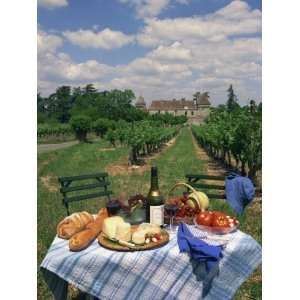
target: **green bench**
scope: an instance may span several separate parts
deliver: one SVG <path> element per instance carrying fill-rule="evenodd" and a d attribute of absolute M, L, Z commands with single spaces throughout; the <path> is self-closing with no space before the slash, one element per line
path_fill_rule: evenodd
<path fill-rule="evenodd" d="M 202 191 L 206 193 L 209 199 L 226 199 L 224 181 L 225 183 L 225 176 L 217 176 L 201 174 L 186 174 L 187 183 L 193 187 Z M 210 181 L 216 181 L 220 182 L 220 184 L 210 183 L 208 182 Z M 200 182 L 198 182 L 203 180 L 207 181 L 204 183 Z M 220 190 L 220 193 L 215 192 Z"/>
<path fill-rule="evenodd" d="M 108 180 L 108 174 L 104 172 L 105 173 L 100 173 L 83 175 L 77 176 L 59 177 L 58 180 L 61 186 L 60 191 L 63 196 L 63 204 L 66 208 L 67 212 L 67 215 L 70 215 L 69 207 L 69 203 L 95 198 L 102 197 L 107 197 L 110 201 L 110 196 L 113 192 L 107 189 L 110 184 Z M 80 191 L 86 192 L 85 194 L 75 195 L 73 194 Z M 83 182 L 83 185 L 77 185 L 78 182 Z M 90 183 L 84 183 L 87 179 Z M 92 192 L 89 191 L 92 190 Z"/>

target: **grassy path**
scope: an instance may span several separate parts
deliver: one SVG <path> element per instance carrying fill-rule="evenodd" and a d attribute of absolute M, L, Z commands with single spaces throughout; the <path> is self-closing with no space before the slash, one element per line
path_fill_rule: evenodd
<path fill-rule="evenodd" d="M 64 176 L 73 175 L 103 171 L 106 167 L 117 163 L 128 155 L 128 148 L 118 148 L 112 151 L 104 151 L 102 150 L 111 147 L 104 141 L 98 141 L 91 144 L 78 144 L 66 149 L 38 154 L 38 264 L 40 264 L 48 249 L 56 233 L 56 225 L 65 215 L 65 210 L 61 202 L 61 198 L 57 181 L 57 176 Z M 170 189 L 178 180 L 184 180 L 185 173 L 197 173 L 206 171 L 206 163 L 197 156 L 197 149 L 193 143 L 191 131 L 187 128 L 183 128 L 178 137 L 175 144 L 164 150 L 162 153 L 150 161 L 152 165 L 157 165 L 159 170 L 159 175 L 160 189 L 165 196 Z M 114 176 L 110 176 L 111 186 L 115 196 L 119 196 L 122 192 L 126 197 L 138 193 L 146 194 L 149 189 L 150 177 L 149 169 L 145 168 Z M 87 210 L 90 212 L 94 212 L 98 211 L 100 207 L 104 205 L 104 201 L 94 200 L 89 200 L 82 203 L 77 203 L 71 206 L 71 211 Z M 39 272 L 38 277 L 38 299 L 53 299 Z M 250 289 L 254 284 L 250 283 Z M 247 294 L 253 295 L 251 291 Z M 245 298 L 235 298 L 240 300 Z"/>

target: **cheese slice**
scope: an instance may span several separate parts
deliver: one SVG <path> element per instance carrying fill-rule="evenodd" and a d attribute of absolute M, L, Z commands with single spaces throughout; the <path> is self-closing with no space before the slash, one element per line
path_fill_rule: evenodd
<path fill-rule="evenodd" d="M 116 233 L 115 238 L 118 240 L 120 240 L 128 242 L 131 240 L 131 227 L 130 223 L 125 223 L 126 222 L 122 223 L 118 223 L 116 227 Z"/>
<path fill-rule="evenodd" d="M 133 231 L 132 238 L 132 242 L 139 245 L 145 243 L 145 237 L 147 233 L 145 230 L 138 230 L 134 232 Z"/>
<path fill-rule="evenodd" d="M 115 217 L 111 217 L 104 219 L 102 230 L 104 234 L 106 234 L 109 238 L 113 239 L 116 238 L 117 228 L 118 224 L 122 224 L 125 223 L 122 217 L 118 216 L 113 216 Z"/>

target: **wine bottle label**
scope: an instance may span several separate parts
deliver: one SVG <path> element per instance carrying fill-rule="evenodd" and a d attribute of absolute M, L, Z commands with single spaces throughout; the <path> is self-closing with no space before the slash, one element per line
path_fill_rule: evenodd
<path fill-rule="evenodd" d="M 159 205 L 161 206 L 150 206 L 150 223 L 152 224 L 163 225 L 164 223 L 164 209 L 163 211 L 164 205 Z"/>

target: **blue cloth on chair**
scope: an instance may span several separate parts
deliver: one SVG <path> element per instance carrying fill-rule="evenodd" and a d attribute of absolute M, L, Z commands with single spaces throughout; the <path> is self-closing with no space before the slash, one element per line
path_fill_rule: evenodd
<path fill-rule="evenodd" d="M 226 177 L 225 182 L 225 188 L 226 198 L 231 207 L 235 210 L 237 214 L 241 215 L 246 207 L 253 199 L 255 195 L 255 188 L 252 182 L 248 177 L 244 177 L 239 175 L 235 173 L 231 173 L 230 175 Z"/>
<path fill-rule="evenodd" d="M 219 260 L 223 257 L 222 252 L 222 246 L 214 246 L 210 245 L 203 241 L 193 236 L 193 235 L 184 223 L 180 223 L 178 228 L 177 237 L 178 245 L 181 252 L 186 252 L 190 253 L 192 259 L 194 259 L 199 262 L 205 262 L 207 271 L 210 271 L 214 266 L 218 264 Z"/>

